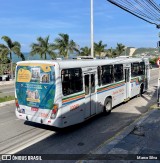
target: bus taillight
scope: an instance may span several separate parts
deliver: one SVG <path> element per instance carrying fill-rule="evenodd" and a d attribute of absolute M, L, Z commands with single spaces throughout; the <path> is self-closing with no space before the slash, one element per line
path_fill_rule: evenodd
<path fill-rule="evenodd" d="M 58 110 L 58 104 L 54 104 L 54 106 L 52 110 L 51 117 L 51 119 L 54 119 L 56 116 L 56 114 Z"/>
<path fill-rule="evenodd" d="M 15 104 L 18 112 L 24 114 L 25 114 L 25 109 L 21 109 L 19 106 L 18 100 L 16 98 L 15 100 Z"/>
<path fill-rule="evenodd" d="M 18 101 L 19 100 L 15 99 L 15 104 L 18 110 L 19 106 Z"/>

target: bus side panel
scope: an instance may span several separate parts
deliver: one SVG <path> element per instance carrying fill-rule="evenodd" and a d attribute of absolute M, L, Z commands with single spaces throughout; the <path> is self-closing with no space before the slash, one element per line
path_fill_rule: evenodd
<path fill-rule="evenodd" d="M 98 88 L 98 101 L 100 104 L 101 111 L 103 111 L 105 100 L 108 97 L 112 99 L 112 106 L 114 106 L 124 101 L 125 91 L 125 85 L 124 81 L 123 81 L 116 83 L 112 84 L 102 87 Z"/>
<path fill-rule="evenodd" d="M 67 98 L 63 99 L 62 110 L 62 122 L 63 127 L 65 127 L 79 123 L 83 122 L 84 121 L 85 107 L 85 97 L 84 92 L 79 93 L 74 95 L 72 94 L 71 96 L 67 96 Z"/>
<path fill-rule="evenodd" d="M 131 97 L 133 97 L 139 94 L 140 90 L 140 84 L 139 77 L 134 77 L 136 78 L 132 78 L 131 81 Z"/>
<path fill-rule="evenodd" d="M 112 93 L 113 95 L 113 101 L 112 99 L 113 103 L 113 106 L 117 105 L 123 102 L 125 98 L 125 88 L 126 90 L 125 84 L 123 81 L 119 86 L 119 83 L 116 89 L 115 87 L 115 91 L 114 89 Z"/>
<path fill-rule="evenodd" d="M 69 95 L 65 95 L 64 97 L 62 90 L 62 84 L 61 71 L 65 69 L 60 69 L 59 74 L 59 90 L 60 94 L 61 94 L 59 99 L 61 99 L 61 103 L 60 107 L 61 112 L 62 126 L 65 127 L 79 123 L 84 121 L 84 117 L 85 101 L 85 92 L 83 90 L 80 92 L 74 93 Z"/>

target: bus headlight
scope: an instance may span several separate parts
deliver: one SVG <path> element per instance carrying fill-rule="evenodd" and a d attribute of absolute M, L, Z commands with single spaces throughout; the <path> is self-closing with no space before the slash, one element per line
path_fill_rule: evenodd
<path fill-rule="evenodd" d="M 51 115 L 51 117 L 49 118 L 54 119 L 55 118 L 58 111 L 58 104 L 54 104 Z"/>

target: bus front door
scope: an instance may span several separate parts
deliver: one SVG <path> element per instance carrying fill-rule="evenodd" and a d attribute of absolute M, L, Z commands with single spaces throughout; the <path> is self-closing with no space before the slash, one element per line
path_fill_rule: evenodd
<path fill-rule="evenodd" d="M 96 114 L 96 97 L 95 82 L 95 74 L 86 74 L 84 75 L 85 91 L 85 118 L 87 118 L 95 114 Z"/>
<path fill-rule="evenodd" d="M 130 87 L 130 68 L 125 68 L 125 90 L 126 88 L 125 95 L 126 93 L 125 98 L 126 99 L 130 98 L 130 92 L 131 94 Z"/>

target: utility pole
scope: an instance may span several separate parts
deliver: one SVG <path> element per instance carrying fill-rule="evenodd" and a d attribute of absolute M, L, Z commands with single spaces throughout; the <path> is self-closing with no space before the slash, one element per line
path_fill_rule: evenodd
<path fill-rule="evenodd" d="M 158 81 L 157 94 L 157 106 L 160 107 L 160 55 L 157 61 L 157 65 L 159 66 L 159 72 L 158 75 L 159 73 L 158 77 Z M 160 54 L 160 41 L 158 41 L 157 44 L 158 51 Z M 160 29 L 160 25 L 157 25 L 157 28 Z M 158 35 L 159 37 L 160 39 L 160 31 Z"/>
<path fill-rule="evenodd" d="M 93 13 L 93 8 L 94 4 L 93 6 L 93 0 L 91 0 L 91 57 L 95 58 L 94 57 L 94 26 Z"/>

